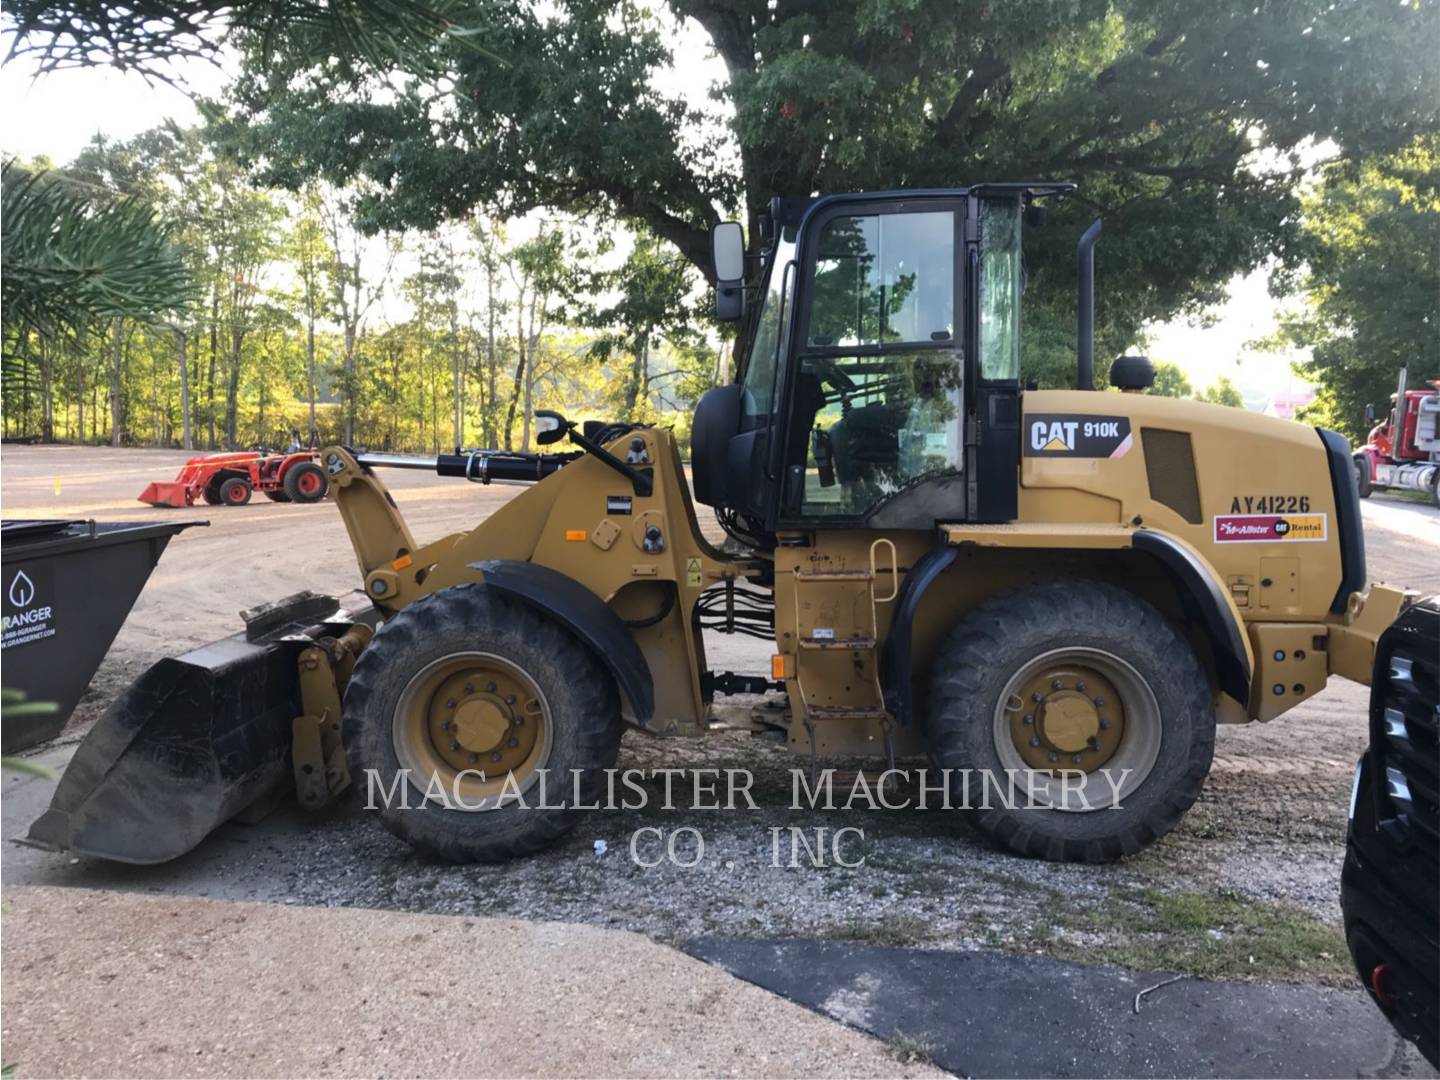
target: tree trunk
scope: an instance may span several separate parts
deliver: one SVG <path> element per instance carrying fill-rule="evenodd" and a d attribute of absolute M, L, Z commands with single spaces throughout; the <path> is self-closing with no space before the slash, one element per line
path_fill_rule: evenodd
<path fill-rule="evenodd" d="M 345 357 L 344 362 L 346 393 L 346 409 L 344 427 L 344 445 L 354 446 L 358 390 L 358 364 L 356 354 L 356 332 L 353 324 L 347 323 L 344 330 Z"/>
<path fill-rule="evenodd" d="M 219 297 L 217 289 L 212 295 L 212 308 L 209 341 L 207 391 L 208 447 L 214 449 L 218 447 L 216 432 L 215 388 L 217 361 L 219 346 Z"/>
<path fill-rule="evenodd" d="M 54 432 L 52 390 L 52 356 L 46 340 L 42 334 L 39 342 L 41 382 L 41 441 L 48 443 L 54 441 Z"/>
<path fill-rule="evenodd" d="M 238 395 L 241 365 L 241 358 L 244 334 L 238 327 L 232 329 L 232 338 L 231 361 L 228 377 L 226 400 L 226 433 L 227 447 L 232 450 L 238 447 L 237 435 L 238 421 Z"/>
<path fill-rule="evenodd" d="M 113 351 L 110 394 L 111 414 L 111 446 L 120 446 L 123 421 L 121 395 L 121 383 L 123 352 L 123 343 L 121 333 L 122 320 L 117 316 L 113 321 Z"/>
<path fill-rule="evenodd" d="M 307 444 L 315 444 L 317 432 L 316 403 L 317 392 L 315 366 L 315 317 L 313 309 L 308 313 L 307 342 L 307 373 L 309 416 L 309 427 L 307 437 Z"/>
<path fill-rule="evenodd" d="M 453 445 L 458 450 L 464 444 L 463 368 L 458 321 L 458 305 L 453 298 L 450 304 L 450 323 L 454 406 Z"/>
<path fill-rule="evenodd" d="M 189 372 L 187 353 L 187 338 L 184 330 L 176 327 L 175 331 L 180 383 L 182 426 L 182 448 L 188 451 L 193 449 L 193 439 L 191 425 L 191 410 Z"/>

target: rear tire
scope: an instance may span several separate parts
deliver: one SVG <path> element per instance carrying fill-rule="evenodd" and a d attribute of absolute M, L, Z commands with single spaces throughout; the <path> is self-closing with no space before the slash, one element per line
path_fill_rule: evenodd
<path fill-rule="evenodd" d="M 292 500 L 284 491 L 272 491 L 268 490 L 263 492 L 267 499 L 274 502 L 281 503 L 288 503 Z"/>
<path fill-rule="evenodd" d="M 313 462 L 305 462 L 292 466 L 286 473 L 283 480 L 283 487 L 288 499 L 297 503 L 315 503 L 324 500 L 328 490 L 328 479 L 323 469 Z"/>
<path fill-rule="evenodd" d="M 1362 454 L 1358 454 L 1353 457 L 1358 494 L 1361 499 L 1368 498 L 1373 490 L 1368 459 Z"/>
<path fill-rule="evenodd" d="M 599 660 L 564 627 L 534 610 L 474 583 L 445 589 L 418 600 L 384 623 L 358 660 L 346 692 L 342 736 L 355 783 L 388 830 L 416 848 L 449 862 L 497 862 L 535 852 L 551 845 L 575 825 L 575 774 L 580 772 L 582 801 L 589 802 L 603 789 L 603 772 L 616 762 L 622 730 L 617 688 Z M 532 744 L 519 766 L 496 766 L 496 779 L 467 777 L 529 735 Z M 510 799 L 496 793 L 497 785 L 506 783 Z M 455 793 L 473 809 L 456 806 Z"/>
<path fill-rule="evenodd" d="M 237 477 L 233 477 L 223 481 L 219 489 L 219 496 L 222 504 L 228 506 L 239 506 L 247 504 L 251 500 L 252 488 L 248 481 Z"/>
<path fill-rule="evenodd" d="M 1052 860 L 1104 862 L 1134 854 L 1170 831 L 1198 797 L 1213 758 L 1215 723 L 1211 686 L 1190 645 L 1153 606 L 1108 583 L 1083 582 L 1042 585 L 1001 594 L 979 605 L 952 630 L 936 654 L 930 684 L 927 738 L 934 766 L 952 770 L 952 803 L 966 796 L 961 777 L 969 777 L 970 818 L 983 834 L 1018 853 Z M 977 785 L 988 774 L 1003 788 L 1015 776 L 1018 806 L 984 805 Z M 1075 793 L 1055 787 L 1051 769 L 1083 770 L 1088 811 Z M 1041 806 L 1025 806 L 1030 784 L 1038 786 Z M 1112 780 L 1119 786 L 1119 807 L 1113 808 Z M 989 787 L 989 802 L 1000 803 L 995 787 Z"/>

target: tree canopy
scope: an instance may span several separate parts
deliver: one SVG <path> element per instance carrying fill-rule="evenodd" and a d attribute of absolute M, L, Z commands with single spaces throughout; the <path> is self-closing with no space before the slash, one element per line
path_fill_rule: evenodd
<path fill-rule="evenodd" d="M 315 176 L 366 186 L 362 217 L 370 228 L 426 227 L 484 205 L 510 217 L 538 207 L 613 215 L 652 231 L 706 271 L 707 229 L 721 214 L 740 210 L 752 224 L 772 194 L 958 185 L 980 180 L 1063 178 L 1080 182 L 1081 197 L 1055 215 L 1051 229 L 1030 235 L 1025 368 L 1048 383 L 1068 378 L 1073 352 L 1073 242 L 1085 218 L 1098 211 L 1108 219 L 1098 258 L 1098 352 L 1111 355 L 1135 339 L 1141 324 L 1217 300 L 1230 277 L 1275 256 L 1293 266 L 1299 258 L 1296 191 L 1304 151 L 1320 140 L 1344 161 L 1397 150 L 1437 123 L 1437 4 L 1424 0 L 1399 5 L 1313 0 L 1220 6 L 1177 0 L 1018 0 L 1008 3 L 942 0 L 673 0 L 657 13 L 634 3 L 564 0 L 542 6 L 511 0 L 474 0 L 466 21 L 506 65 L 441 38 L 428 68 L 384 83 L 341 58 L 316 65 L 304 49 L 251 54 L 235 93 L 243 122 L 235 128 L 269 181 L 295 187 Z M 662 87 L 656 75 L 674 60 L 668 44 L 676 19 L 696 20 L 728 72 L 709 111 Z"/>
<path fill-rule="evenodd" d="M 1281 342 L 1311 349 L 1311 359 L 1297 366 L 1300 373 L 1317 384 L 1320 396 L 1305 418 L 1346 433 L 1355 442 L 1365 437 L 1364 406 L 1371 402 L 1382 408 L 1396 387 L 1399 368 L 1407 365 L 1411 387 L 1440 375 L 1440 327 L 1437 323 L 1437 298 L 1440 294 L 1440 137 L 1430 134 L 1393 154 L 1327 167 L 1319 185 L 1305 198 L 1303 236 L 1306 269 L 1301 284 L 1308 303 L 1304 309 L 1282 321 Z"/>

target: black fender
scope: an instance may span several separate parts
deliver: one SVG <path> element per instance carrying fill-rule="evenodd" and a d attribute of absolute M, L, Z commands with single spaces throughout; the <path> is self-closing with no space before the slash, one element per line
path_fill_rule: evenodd
<path fill-rule="evenodd" d="M 944 543 L 923 555 L 910 570 L 900 590 L 890 628 L 883 646 L 881 660 L 882 691 L 886 709 L 900 726 L 907 726 L 911 721 L 913 712 L 912 663 L 912 640 L 913 618 L 924 593 L 938 576 L 954 562 L 959 548 Z"/>
<path fill-rule="evenodd" d="M 1132 543 L 1134 549 L 1152 556 L 1160 563 L 1179 590 L 1186 611 L 1200 620 L 1213 650 L 1219 688 L 1242 705 L 1249 704 L 1251 671 L 1241 630 L 1231 613 L 1219 584 L 1193 551 L 1166 534 L 1148 530 L 1135 532 Z"/>
<path fill-rule="evenodd" d="M 602 600 L 577 580 L 550 568 L 520 560 L 483 560 L 468 565 L 482 574 L 483 584 L 545 613 L 565 626 L 588 647 L 613 675 L 633 710 L 635 719 L 643 727 L 654 717 L 654 685 L 647 661 L 621 618 Z"/>

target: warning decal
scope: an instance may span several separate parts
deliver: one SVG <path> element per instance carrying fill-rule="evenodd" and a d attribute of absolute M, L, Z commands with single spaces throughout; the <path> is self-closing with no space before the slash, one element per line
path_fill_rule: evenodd
<path fill-rule="evenodd" d="M 1024 454 L 1028 457 L 1116 458 L 1124 457 L 1134 445 L 1129 417 L 1074 414 L 1027 414 L 1024 423 Z"/>
<path fill-rule="evenodd" d="M 1280 542 L 1325 541 L 1327 537 L 1327 515 L 1322 513 L 1285 515 L 1243 514 L 1217 515 L 1214 519 L 1214 538 L 1215 542 Z"/>

